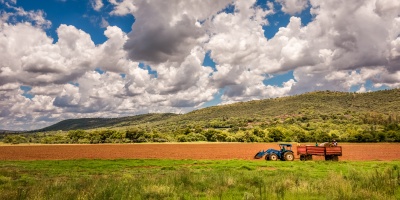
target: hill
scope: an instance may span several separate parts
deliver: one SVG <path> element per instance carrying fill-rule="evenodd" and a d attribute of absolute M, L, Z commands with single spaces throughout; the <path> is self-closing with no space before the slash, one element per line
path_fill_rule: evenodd
<path fill-rule="evenodd" d="M 5 130 L 1 130 L 0 128 L 0 135 L 3 134 L 11 134 L 20 133 L 24 131 L 17 131 Z"/>
<path fill-rule="evenodd" d="M 295 117 L 310 118 L 321 117 L 325 118 L 337 115 L 346 115 L 348 119 L 356 117 L 359 118 L 365 118 L 365 114 L 374 117 L 381 115 L 391 115 L 393 120 L 400 116 L 400 89 L 394 89 L 365 93 L 354 93 L 342 92 L 322 91 L 312 92 L 294 96 L 285 97 L 236 103 L 205 108 L 193 111 L 186 114 L 180 115 L 168 113 L 160 114 L 147 114 L 128 117 L 116 118 L 91 118 L 73 119 L 65 120 L 51 126 L 42 129 L 39 131 L 49 131 L 66 130 L 104 128 L 128 127 L 147 124 L 147 126 L 167 126 L 179 124 L 190 124 L 195 123 L 202 124 L 211 122 L 216 120 L 226 122 L 226 121 L 247 122 L 259 122 L 274 118 L 283 120 L 289 117 Z"/>
<path fill-rule="evenodd" d="M 371 112 L 383 113 L 396 112 L 400 112 L 400 89 L 396 89 L 392 90 L 388 90 L 365 93 L 351 93 L 341 92 L 321 91 L 308 93 L 300 95 L 271 99 L 250 101 L 207 108 L 194 111 L 183 116 L 183 118 L 202 120 L 210 118 L 225 117 L 245 117 L 249 118 L 258 117 L 273 117 L 285 115 L 318 113 L 328 115 L 347 112 L 356 112 L 360 113 Z"/>
<path fill-rule="evenodd" d="M 55 124 L 36 131 L 53 131 L 64 130 L 88 129 L 92 129 L 105 127 L 122 126 L 129 125 L 129 126 L 133 125 L 137 125 L 152 122 L 161 121 L 169 118 L 176 115 L 171 113 L 165 113 L 161 114 L 146 114 L 134 116 L 117 118 L 90 118 L 72 119 L 64 120 Z"/>
<path fill-rule="evenodd" d="M 90 118 L 65 120 L 46 128 L 28 133 L 19 137 L 7 137 L 2 140 L 11 143 L 17 143 L 25 141 L 47 143 L 97 143 L 120 142 L 164 142 L 171 141 L 175 142 L 198 141 L 243 142 L 269 142 L 273 141 L 302 142 L 329 141 L 333 139 L 350 142 L 400 142 L 400 89 L 394 89 L 363 93 L 357 93 L 322 91 L 312 92 L 299 95 L 278 98 L 252 101 L 210 107 L 197 110 L 181 115 L 168 113 L 158 114 L 149 114 L 118 118 Z"/>

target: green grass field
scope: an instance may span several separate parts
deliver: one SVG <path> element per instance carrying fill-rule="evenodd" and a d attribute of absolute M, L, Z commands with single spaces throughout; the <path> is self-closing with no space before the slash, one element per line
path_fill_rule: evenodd
<path fill-rule="evenodd" d="M 261 160 L 254 161 L 238 160 L 144 160 L 104 160 L 40 161 L 0 161 L 0 199 L 162 199 L 400 199 L 400 161 L 385 162 L 379 161 L 353 162 L 342 161 L 338 162 L 316 161 L 300 162 L 302 161 L 286 162 L 282 161 L 268 162 Z"/>

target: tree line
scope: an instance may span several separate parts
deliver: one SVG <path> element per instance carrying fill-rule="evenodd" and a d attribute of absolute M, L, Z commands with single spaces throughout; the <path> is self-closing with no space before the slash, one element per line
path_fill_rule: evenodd
<path fill-rule="evenodd" d="M 262 125 L 249 128 L 239 127 L 234 126 L 230 128 L 204 128 L 193 126 L 187 126 L 184 128 L 179 128 L 169 131 L 161 131 L 156 128 L 145 128 L 137 127 L 121 130 L 106 129 L 90 130 L 71 130 L 67 132 L 58 131 L 54 132 L 44 132 L 20 134 L 9 134 L 2 136 L 2 142 L 14 144 L 23 143 L 63 144 L 88 144 L 111 143 L 134 143 L 157 142 L 195 142 L 199 141 L 212 142 L 298 142 L 302 143 L 311 142 L 328 142 L 334 139 L 340 142 L 400 142 L 400 124 L 396 123 L 388 124 L 383 126 L 373 125 L 336 124 L 319 122 L 307 123 L 298 124 L 290 123 L 270 125 L 266 127 Z"/>

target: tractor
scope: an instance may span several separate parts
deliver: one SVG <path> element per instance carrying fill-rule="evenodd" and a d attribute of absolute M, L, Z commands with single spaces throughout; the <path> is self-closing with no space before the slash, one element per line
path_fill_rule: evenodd
<path fill-rule="evenodd" d="M 263 150 L 259 151 L 254 157 L 255 159 L 259 159 L 263 157 L 265 154 L 265 160 L 270 160 L 275 161 L 279 159 L 283 161 L 293 161 L 294 159 L 294 154 L 292 150 L 292 144 L 279 144 L 280 148 L 280 150 L 273 149 Z"/>

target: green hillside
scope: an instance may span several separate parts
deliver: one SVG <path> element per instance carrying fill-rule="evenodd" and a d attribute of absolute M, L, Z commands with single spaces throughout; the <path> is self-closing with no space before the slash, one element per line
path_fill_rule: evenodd
<path fill-rule="evenodd" d="M 71 119 L 65 120 L 41 130 L 42 131 L 72 130 L 79 129 L 90 129 L 106 127 L 127 127 L 146 124 L 150 126 L 155 125 L 168 126 L 173 124 L 204 123 L 218 120 L 225 121 L 229 120 L 233 123 L 234 121 L 239 122 L 243 120 L 261 122 L 273 118 L 285 119 L 289 117 L 295 117 L 315 118 L 316 116 L 329 117 L 336 115 L 346 114 L 347 116 L 363 118 L 367 115 L 392 115 L 396 117 L 400 115 L 400 89 L 386 90 L 367 93 L 350 93 L 325 91 L 313 92 L 295 96 L 286 97 L 271 99 L 250 101 L 212 107 L 201 109 L 182 115 L 168 113 L 162 114 L 147 114 L 128 117 L 116 118 L 93 118 Z"/>
<path fill-rule="evenodd" d="M 21 141 L 28 140 L 32 142 L 57 143 L 92 143 L 115 142 L 164 142 L 171 141 L 176 142 L 199 141 L 246 142 L 269 142 L 273 141 L 302 142 L 328 141 L 332 139 L 351 142 L 400 142 L 400 89 L 394 89 L 365 93 L 357 93 L 322 91 L 308 93 L 294 96 L 237 103 L 206 108 L 179 115 L 170 113 L 160 114 L 149 114 L 119 118 L 90 118 L 65 120 L 53 125 L 26 135 L 22 136 Z M 15 141 L 9 138 L 6 142 Z M 44 137 L 49 140 L 42 141 Z"/>
<path fill-rule="evenodd" d="M 167 119 L 176 115 L 171 113 L 165 113 L 161 114 L 147 114 L 127 117 L 117 118 L 90 118 L 72 119 L 64 120 L 48 127 L 38 130 L 41 131 L 52 131 L 65 130 L 88 129 L 92 129 L 106 127 L 133 125 L 137 125 L 145 123 L 161 121 Z"/>
<path fill-rule="evenodd" d="M 324 114 L 328 115 L 347 112 L 357 112 L 361 113 L 370 112 L 387 113 L 400 111 L 400 89 L 393 90 L 389 90 L 366 93 L 355 93 L 333 92 L 328 91 L 320 92 L 315 92 L 294 96 L 271 99 L 253 101 L 226 105 L 202 109 L 186 114 L 183 118 L 202 120 L 209 118 L 224 117 L 224 116 L 231 117 L 271 117 L 286 115 L 300 114 L 307 115 L 313 113 Z"/>

